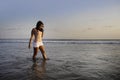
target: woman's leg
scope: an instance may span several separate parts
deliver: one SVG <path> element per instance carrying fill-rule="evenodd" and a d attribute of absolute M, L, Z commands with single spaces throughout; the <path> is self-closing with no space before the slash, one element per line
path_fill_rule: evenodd
<path fill-rule="evenodd" d="M 41 52 L 44 59 L 46 60 L 47 59 L 47 55 L 46 55 L 44 46 L 40 46 L 39 48 Z"/>
<path fill-rule="evenodd" d="M 33 60 L 36 58 L 38 51 L 39 48 L 38 47 L 34 47 L 34 49 Z"/>

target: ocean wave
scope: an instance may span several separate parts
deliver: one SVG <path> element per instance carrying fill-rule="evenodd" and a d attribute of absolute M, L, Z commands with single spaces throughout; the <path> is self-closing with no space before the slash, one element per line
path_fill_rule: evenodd
<path fill-rule="evenodd" d="M 120 44 L 120 41 L 44 41 L 47 43 L 52 43 L 65 44 Z"/>
<path fill-rule="evenodd" d="M 63 40 L 59 39 L 61 40 L 57 39 L 59 40 L 53 39 L 44 39 L 43 42 L 46 43 L 50 43 L 63 44 L 120 44 L 120 40 L 74 40 L 72 39 L 73 40 L 69 39 L 71 40 L 65 39 Z M 0 39 L 0 43 L 27 43 L 30 41 L 27 39 Z"/>

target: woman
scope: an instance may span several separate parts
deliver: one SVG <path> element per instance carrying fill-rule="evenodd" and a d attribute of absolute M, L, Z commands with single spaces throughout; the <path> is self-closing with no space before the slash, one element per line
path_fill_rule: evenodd
<path fill-rule="evenodd" d="M 38 21 L 35 28 L 33 28 L 31 32 L 31 36 L 29 42 L 29 46 L 28 46 L 30 50 L 31 46 L 31 43 L 34 36 L 33 47 L 34 48 L 33 61 L 34 59 L 35 61 L 39 48 L 41 52 L 44 59 L 46 60 L 47 58 L 45 51 L 45 49 L 42 41 L 43 35 L 44 29 L 43 31 L 44 25 L 42 21 Z"/>

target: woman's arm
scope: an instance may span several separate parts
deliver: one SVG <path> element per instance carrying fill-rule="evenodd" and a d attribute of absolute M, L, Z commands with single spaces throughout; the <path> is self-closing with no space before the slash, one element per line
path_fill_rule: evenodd
<path fill-rule="evenodd" d="M 42 27 L 40 30 L 42 33 L 42 37 L 43 39 L 44 30 Z"/>
<path fill-rule="evenodd" d="M 43 30 L 42 34 L 42 38 L 43 38 L 44 32 Z"/>
<path fill-rule="evenodd" d="M 34 36 L 34 32 L 33 34 L 34 30 L 33 28 L 31 32 L 31 38 L 30 36 L 28 48 L 30 49 L 31 47 L 31 43 Z"/>

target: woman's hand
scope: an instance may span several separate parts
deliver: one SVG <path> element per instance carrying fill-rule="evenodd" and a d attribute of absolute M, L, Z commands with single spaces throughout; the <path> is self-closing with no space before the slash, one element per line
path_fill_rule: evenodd
<path fill-rule="evenodd" d="M 29 50 L 31 48 L 31 44 L 29 44 L 28 46 Z"/>

